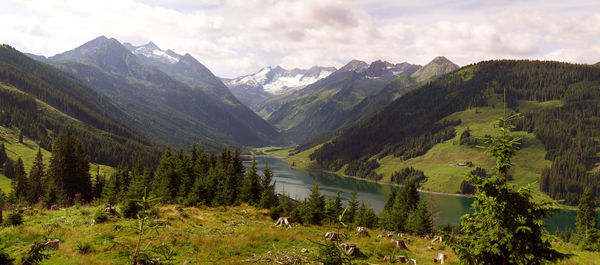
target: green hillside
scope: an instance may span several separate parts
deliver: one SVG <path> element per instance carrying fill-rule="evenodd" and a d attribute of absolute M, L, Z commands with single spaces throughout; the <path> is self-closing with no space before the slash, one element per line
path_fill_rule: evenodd
<path fill-rule="evenodd" d="M 0 126 L 0 143 L 4 143 L 8 157 L 13 160 L 20 158 L 23 160 L 26 172 L 28 173 L 35 159 L 39 146 L 36 142 L 26 137 L 24 137 L 23 143 L 19 143 L 18 138 L 18 130 L 14 128 L 9 128 Z M 92 163 L 90 165 L 90 174 L 95 177 L 98 172 L 103 176 L 109 176 L 115 172 L 114 168 L 109 166 Z M 7 178 L 0 170 L 0 189 L 7 195 L 11 190 L 11 179 Z M 41 149 L 44 159 L 44 163 L 47 169 L 51 155 L 50 152 L 43 148 Z"/>
<path fill-rule="evenodd" d="M 590 187 L 598 197 L 600 184 L 597 171 L 591 171 L 599 160 L 597 153 L 597 140 L 600 135 L 599 113 L 597 107 L 600 100 L 600 70 L 594 66 L 551 62 L 505 60 L 479 63 L 451 73 L 410 92 L 379 111 L 330 134 L 331 137 L 302 147 L 301 151 L 322 144 L 308 156 L 320 169 L 345 173 L 347 165 L 372 166 L 376 158 L 380 166 L 362 169 L 383 175 L 383 180 L 389 179 L 392 172 L 406 166 L 411 166 L 424 171 L 430 178 L 423 188 L 453 193 L 457 191 L 465 174 L 477 166 L 491 168 L 491 162 L 475 147 L 460 146 L 458 142 L 464 130 L 469 127 L 475 137 L 491 133 L 501 113 L 502 101 L 499 96 L 506 89 L 509 112 L 519 112 L 525 114 L 523 118 L 514 122 L 516 135 L 523 137 L 523 149 L 516 160 L 514 183 L 521 185 L 537 181 L 536 188 L 556 199 L 564 199 L 566 204 L 576 204 L 585 187 Z M 473 162 L 474 167 L 470 169 L 451 166 L 468 161 Z M 379 175 L 368 174 L 378 179 Z"/>

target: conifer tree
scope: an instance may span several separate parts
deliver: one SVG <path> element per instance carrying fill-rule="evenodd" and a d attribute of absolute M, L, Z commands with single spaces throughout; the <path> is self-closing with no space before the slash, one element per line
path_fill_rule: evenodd
<path fill-rule="evenodd" d="M 176 159 L 171 150 L 170 146 L 167 146 L 162 156 L 158 167 L 157 168 L 155 173 L 151 191 L 151 194 L 161 202 L 166 203 L 174 202 L 174 194 L 176 194 L 178 186 L 176 184 L 176 180 L 175 163 Z"/>
<path fill-rule="evenodd" d="M 275 184 L 273 181 L 273 173 L 267 162 L 263 170 L 262 185 L 262 191 L 259 206 L 263 208 L 267 208 L 268 209 L 277 205 L 277 196 L 275 192 Z"/>
<path fill-rule="evenodd" d="M 364 201 L 363 201 L 358 211 L 356 221 L 356 225 L 370 228 L 375 227 L 378 221 L 377 216 L 371 207 L 365 205 Z"/>
<path fill-rule="evenodd" d="M 81 194 L 81 197 L 86 200 L 91 198 L 91 178 L 89 174 L 89 163 L 87 159 L 81 143 L 74 138 L 70 130 L 67 130 L 66 133 L 61 133 L 55 141 L 48 171 L 49 186 L 53 186 L 52 190 L 56 191 L 67 198 L 74 198 L 76 194 Z"/>
<path fill-rule="evenodd" d="M 532 198 L 531 185 L 515 190 L 513 185 L 507 184 L 507 173 L 512 165 L 512 158 L 518 150 L 519 138 L 510 138 L 510 130 L 514 127 L 508 124 L 519 117 L 519 114 L 507 115 L 506 110 L 506 92 L 504 114 L 499 120 L 501 125 L 499 135 L 490 137 L 486 141 L 489 145 L 486 150 L 496 161 L 496 175 L 486 178 L 470 175 L 468 179 L 476 189 L 472 206 L 472 212 L 462 217 L 461 228 L 462 235 L 454 238 L 446 233 L 447 242 L 459 258 L 462 264 L 543 264 L 565 258 L 564 254 L 552 249 L 550 236 L 544 227 L 544 221 L 552 212 L 552 206 L 556 205 L 556 201 L 535 202 Z"/>
<path fill-rule="evenodd" d="M 7 158 L 4 164 L 4 174 L 7 178 L 12 179 L 16 178 L 15 177 L 15 166 L 13 161 L 9 158 Z"/>
<path fill-rule="evenodd" d="M 23 132 L 21 129 L 18 136 L 19 143 L 23 143 Z"/>
<path fill-rule="evenodd" d="M 118 172 L 116 172 L 110 176 L 106 182 L 102 190 L 102 197 L 107 203 L 111 204 L 115 204 L 121 200 L 122 191 L 121 174 Z"/>
<path fill-rule="evenodd" d="M 29 185 L 27 177 L 22 159 L 18 158 L 15 165 L 15 177 L 12 182 L 13 190 L 16 198 L 18 202 L 26 201 L 29 189 Z"/>
<path fill-rule="evenodd" d="M 261 183 L 260 178 L 257 172 L 256 161 L 255 157 L 253 155 L 252 159 L 251 166 L 247 172 L 245 177 L 244 184 L 242 188 L 242 202 L 248 202 L 254 204 L 258 202 L 260 198 L 260 194 L 262 193 L 261 187 Z"/>
<path fill-rule="evenodd" d="M 406 204 L 406 208 L 410 211 L 416 209 L 419 203 L 419 193 L 417 189 L 417 187 L 415 183 L 411 178 L 407 178 L 404 183 L 404 201 Z"/>
<path fill-rule="evenodd" d="M 35 204 L 40 200 L 43 195 L 44 188 L 43 184 L 45 181 L 45 168 L 43 162 L 43 155 L 39 147 L 34 163 L 31 168 L 29 176 L 29 185 L 30 183 L 28 194 L 28 200 L 30 204 Z"/>
<path fill-rule="evenodd" d="M 353 224 L 355 221 L 359 206 L 359 202 L 357 196 L 357 189 L 355 185 L 353 186 L 353 190 L 351 193 L 351 197 L 349 203 L 348 210 L 344 216 L 345 220 L 345 223 L 349 224 Z"/>
<path fill-rule="evenodd" d="M 391 193 L 389 194 L 385 204 L 384 205 L 383 210 L 385 211 L 390 211 L 394 203 L 395 199 L 397 195 L 396 194 L 398 191 L 398 189 L 393 187 L 391 189 Z"/>
<path fill-rule="evenodd" d="M 0 143 L 0 167 L 4 167 L 4 165 L 8 158 L 5 147 L 5 145 L 4 143 Z"/>
<path fill-rule="evenodd" d="M 407 223 L 407 230 L 414 234 L 420 235 L 421 236 L 425 236 L 431 234 L 433 230 L 433 226 L 432 215 L 429 210 L 428 204 L 426 200 L 420 200 L 420 201 L 416 209 L 411 212 L 408 218 Z"/>
<path fill-rule="evenodd" d="M 307 223 L 313 224 L 320 225 L 324 217 L 325 207 L 325 201 L 324 196 L 320 194 L 319 190 L 319 186 L 317 182 L 313 182 L 313 188 L 311 189 L 311 193 L 307 199 L 305 203 L 306 210 L 304 218 Z"/>
<path fill-rule="evenodd" d="M 592 196 L 590 188 L 586 188 L 579 202 L 576 220 L 577 232 L 582 235 L 587 237 L 591 229 L 597 228 L 598 224 L 598 217 L 595 211 L 596 203 Z"/>

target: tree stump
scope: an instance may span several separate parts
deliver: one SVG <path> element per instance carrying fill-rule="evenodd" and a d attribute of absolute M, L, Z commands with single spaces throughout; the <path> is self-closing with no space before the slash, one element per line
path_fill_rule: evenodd
<path fill-rule="evenodd" d="M 357 256 L 361 254 L 360 250 L 359 249 L 355 244 L 349 243 L 342 243 L 341 246 L 348 255 L 353 255 Z"/>
<path fill-rule="evenodd" d="M 397 261 L 400 263 L 406 263 L 408 262 L 408 258 L 406 256 L 402 256 L 402 255 L 400 256 L 396 256 Z"/>
<path fill-rule="evenodd" d="M 442 237 L 440 236 L 438 236 L 432 240 L 431 243 L 435 243 L 437 242 L 442 243 L 443 241 Z"/>
<path fill-rule="evenodd" d="M 289 221 L 289 217 L 280 217 L 277 221 L 275 225 L 275 226 L 279 227 L 280 226 L 287 226 L 288 228 L 292 228 L 292 226 L 291 226 Z"/>
<path fill-rule="evenodd" d="M 444 264 L 446 259 L 447 259 L 447 255 L 443 253 L 438 253 L 438 257 L 437 259 L 439 260 L 440 264 Z"/>
<path fill-rule="evenodd" d="M 110 204 L 106 204 L 105 207 L 105 212 L 110 214 L 113 215 L 117 215 L 117 212 L 114 206 Z"/>
<path fill-rule="evenodd" d="M 48 239 L 46 243 L 43 245 L 48 246 L 54 249 L 54 250 L 58 250 L 59 249 L 59 245 L 60 243 L 59 239 Z"/>
<path fill-rule="evenodd" d="M 326 232 L 325 236 L 324 237 L 330 240 L 335 241 L 339 240 L 340 238 L 338 233 L 336 232 Z"/>
<path fill-rule="evenodd" d="M 396 239 L 392 240 L 396 243 L 396 247 L 400 249 L 408 249 L 406 245 L 403 240 L 399 239 Z"/>
<path fill-rule="evenodd" d="M 367 237 L 371 236 L 370 235 L 365 227 L 357 227 L 357 232 L 359 236 Z"/>

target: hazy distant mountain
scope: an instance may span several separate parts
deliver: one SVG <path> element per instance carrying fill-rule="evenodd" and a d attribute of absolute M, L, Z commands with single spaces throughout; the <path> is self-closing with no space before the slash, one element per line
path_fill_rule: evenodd
<path fill-rule="evenodd" d="M 406 63 L 394 64 L 383 61 L 376 61 L 369 64 L 363 61 L 353 60 L 338 70 L 326 77 L 301 89 L 271 98 L 257 108 L 260 115 L 266 118 L 272 124 L 289 134 L 297 143 L 301 143 L 317 135 L 334 129 L 345 122 L 348 111 L 358 104 L 365 98 L 377 94 L 389 82 L 400 75 L 415 73 L 421 66 Z"/>
<path fill-rule="evenodd" d="M 279 95 L 300 89 L 328 76 L 336 70 L 334 67 L 325 67 L 315 66 L 308 69 L 297 69 L 287 70 L 279 66 L 275 67 L 267 67 L 262 69 L 256 73 L 239 77 L 232 79 L 223 79 L 224 82 L 238 99 L 250 107 L 255 110 L 258 105 L 274 95 Z"/>
<path fill-rule="evenodd" d="M 48 61 L 83 80 L 110 96 L 124 109 L 136 117 L 141 124 L 139 129 L 160 142 L 186 145 L 194 141 L 202 141 L 213 146 L 217 146 L 225 143 L 258 146 L 271 143 L 281 135 L 274 128 L 238 101 L 212 73 L 189 55 L 181 56 L 171 51 L 162 51 L 152 43 L 138 47 L 130 45 L 124 46 L 115 39 L 102 36 L 70 51 L 50 57 Z M 230 95 L 228 100 L 223 100 L 219 95 Z"/>

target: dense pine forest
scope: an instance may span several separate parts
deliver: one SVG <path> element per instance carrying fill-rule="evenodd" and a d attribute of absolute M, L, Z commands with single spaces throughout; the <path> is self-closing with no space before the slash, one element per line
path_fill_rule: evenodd
<path fill-rule="evenodd" d="M 539 188 L 553 198 L 564 200 L 565 204 L 576 205 L 585 187 L 589 187 L 596 198 L 599 194 L 597 173 L 593 169 L 597 159 L 598 116 L 600 69 L 596 66 L 551 62 L 502 60 L 484 62 L 464 67 L 456 72 L 444 76 L 409 93 L 378 112 L 336 132 L 334 137 L 310 155 L 324 169 L 336 171 L 346 164 L 367 161 L 373 157 L 382 158 L 388 155 L 407 159 L 424 154 L 431 147 L 456 135 L 453 126 L 461 122 L 443 120 L 446 116 L 465 109 L 488 106 L 488 97 L 500 94 L 506 89 L 508 106 L 518 113 L 517 100 L 547 101 L 560 100 L 562 106 L 524 114 L 525 118 L 514 122 L 516 129 L 531 132 L 544 144 L 547 152 L 546 159 L 553 161 L 552 165 L 543 171 Z M 311 143 L 300 148 L 306 149 L 317 143 Z"/>

